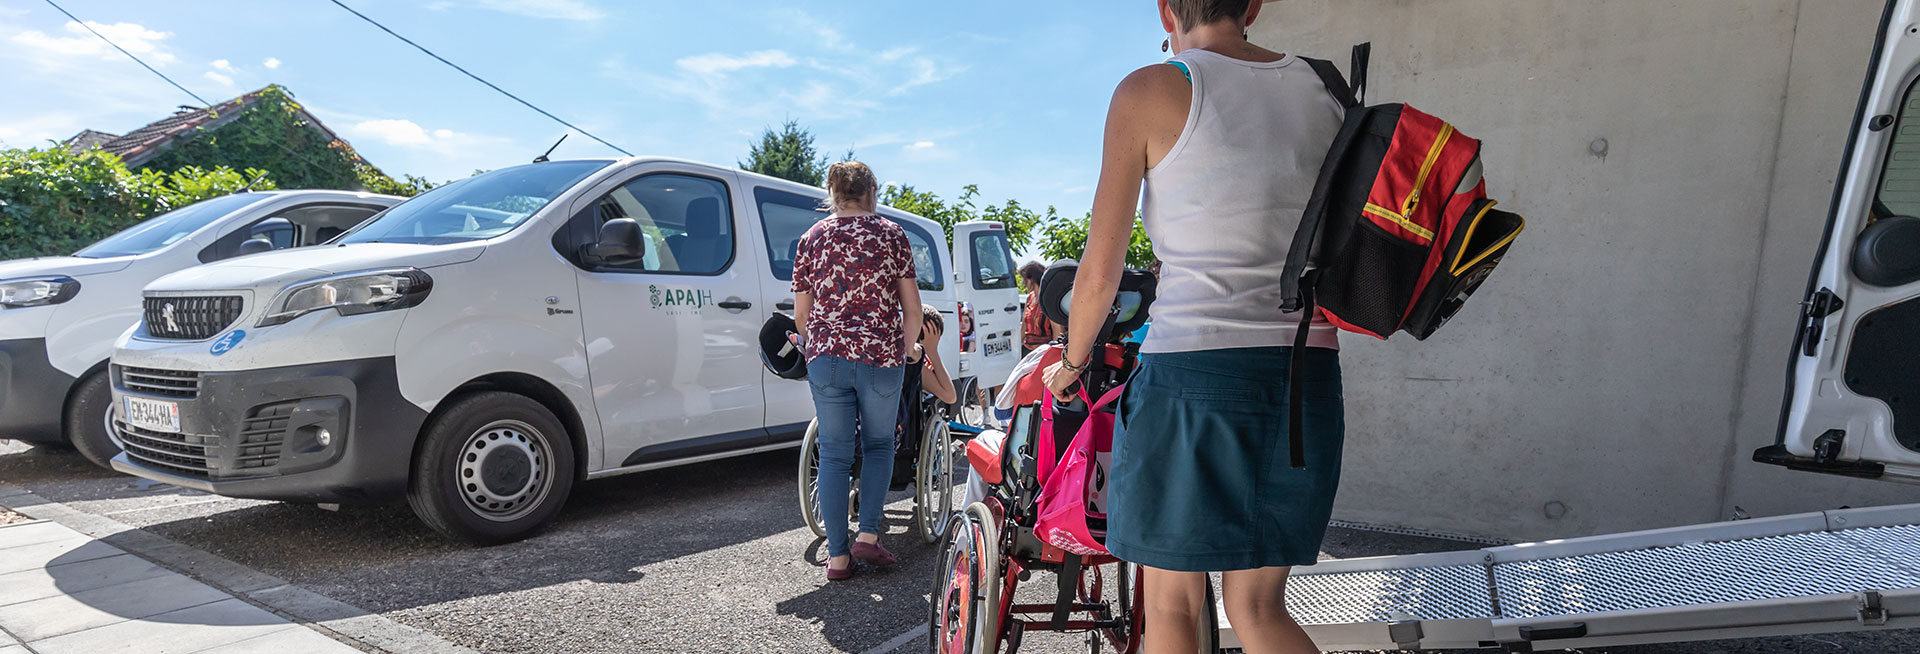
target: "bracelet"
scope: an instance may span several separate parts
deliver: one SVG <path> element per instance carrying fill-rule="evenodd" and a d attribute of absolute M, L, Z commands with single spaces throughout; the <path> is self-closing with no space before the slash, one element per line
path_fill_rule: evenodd
<path fill-rule="evenodd" d="M 1087 364 L 1076 365 L 1071 363 L 1063 353 L 1061 361 L 1061 366 L 1071 372 L 1083 372 Z M 1089 356 L 1089 364 L 1090 360 L 1091 356 Z"/>

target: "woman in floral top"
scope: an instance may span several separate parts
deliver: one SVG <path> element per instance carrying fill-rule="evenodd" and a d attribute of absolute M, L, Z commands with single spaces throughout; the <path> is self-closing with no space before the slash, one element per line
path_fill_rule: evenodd
<path fill-rule="evenodd" d="M 922 311 L 911 249 L 903 228 L 876 213 L 877 182 L 870 168 L 858 161 L 834 164 L 827 175 L 832 213 L 807 231 L 799 241 L 793 276 L 797 323 L 804 348 L 819 426 L 818 489 L 821 515 L 827 520 L 828 580 L 844 580 L 853 575 L 852 557 L 885 566 L 898 559 L 879 544 L 879 529 L 894 458 L 894 436 L 907 356 L 918 356 L 914 348 L 922 323 Z M 861 453 L 859 533 L 850 547 L 844 530 L 855 446 Z"/>

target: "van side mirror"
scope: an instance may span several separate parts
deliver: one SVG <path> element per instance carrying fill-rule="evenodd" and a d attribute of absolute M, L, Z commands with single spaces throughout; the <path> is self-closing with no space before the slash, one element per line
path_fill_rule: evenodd
<path fill-rule="evenodd" d="M 264 237 L 255 237 L 242 241 L 237 248 L 235 256 L 242 256 L 273 251 L 275 248 L 272 242 Z"/>
<path fill-rule="evenodd" d="M 645 241 L 638 223 L 630 218 L 621 218 L 607 221 L 599 228 L 597 242 L 581 247 L 581 259 L 593 264 L 616 265 L 628 265 L 643 260 L 645 255 Z"/>

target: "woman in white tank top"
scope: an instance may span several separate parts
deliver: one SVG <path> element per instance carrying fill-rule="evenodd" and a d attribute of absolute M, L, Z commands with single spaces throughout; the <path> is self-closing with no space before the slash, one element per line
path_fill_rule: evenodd
<path fill-rule="evenodd" d="M 1117 557 L 1145 566 L 1147 652 L 1190 652 L 1209 572 L 1223 572 L 1223 600 L 1235 631 L 1251 654 L 1316 651 L 1311 641 L 1285 610 L 1285 581 L 1291 566 L 1315 562 L 1338 484 L 1344 425 L 1335 329 L 1318 317 L 1309 324 L 1308 349 L 1294 356 L 1290 349 L 1300 317 L 1280 312 L 1282 267 L 1293 235 L 1344 111 L 1306 62 L 1250 44 L 1243 33 L 1261 10 L 1258 0 L 1157 0 L 1173 59 L 1131 73 L 1116 89 L 1108 117 L 1102 167 L 1087 246 L 1077 275 L 1065 359 L 1046 374 L 1056 394 L 1068 388 L 1086 361 L 1115 293 L 1137 204 L 1163 268 L 1139 371 L 1127 386 L 1117 421 L 1106 544 Z M 1303 415 L 1306 468 L 1290 467 L 1286 418 L 1289 364 L 1305 366 Z"/>

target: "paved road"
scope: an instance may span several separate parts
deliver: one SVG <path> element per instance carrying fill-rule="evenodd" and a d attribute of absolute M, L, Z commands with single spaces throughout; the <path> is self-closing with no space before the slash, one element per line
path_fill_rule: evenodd
<path fill-rule="evenodd" d="M 104 516 L 256 569 L 304 588 L 468 647 L 493 652 L 869 651 L 886 643 L 905 643 L 905 651 L 923 651 L 924 641 L 901 636 L 924 624 L 935 550 L 908 536 L 910 501 L 897 493 L 888 508 L 889 544 L 905 561 L 890 571 L 867 572 L 852 582 L 826 585 L 818 564 L 823 546 L 801 523 L 793 497 L 794 454 L 779 452 L 584 483 L 551 530 L 521 543 L 479 550 L 451 544 L 419 524 L 403 505 L 346 508 L 335 513 L 310 506 L 228 499 L 147 482 L 94 468 L 73 454 L 0 443 L 0 480 L 86 513 Z M 1920 651 L 1920 638 L 1910 631 L 1858 636 L 1810 637 L 1607 650 L 1619 654 Z M 1471 544 L 1334 529 L 1323 551 L 1337 558 L 1477 547 Z M 1028 638 L 1024 652 L 1086 651 L 1076 638 L 1038 634 Z"/>

